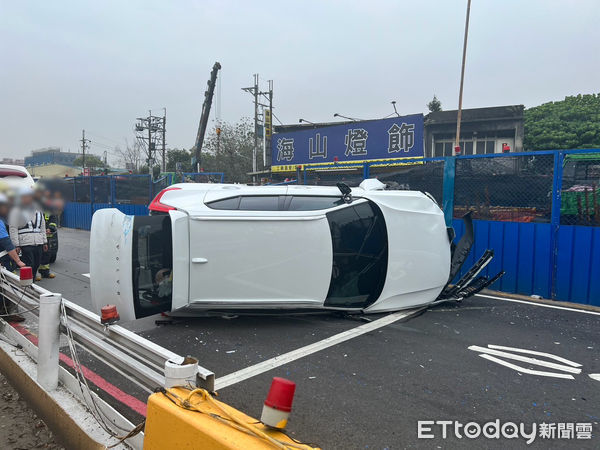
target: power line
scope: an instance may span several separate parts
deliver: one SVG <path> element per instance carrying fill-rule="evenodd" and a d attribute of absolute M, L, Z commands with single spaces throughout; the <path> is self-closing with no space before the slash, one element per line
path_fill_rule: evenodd
<path fill-rule="evenodd" d="M 92 136 L 96 138 L 98 138 L 108 141 L 118 145 L 121 144 L 117 141 L 111 138 L 108 138 L 104 136 L 98 134 L 94 132 L 90 132 L 88 129 L 87 133 Z"/>

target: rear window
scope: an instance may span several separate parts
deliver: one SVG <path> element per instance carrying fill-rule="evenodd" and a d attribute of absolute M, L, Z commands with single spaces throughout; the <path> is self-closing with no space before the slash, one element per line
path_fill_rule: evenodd
<path fill-rule="evenodd" d="M 27 174 L 21 171 L 10 169 L 0 169 L 0 177 L 14 177 L 27 178 Z"/>
<path fill-rule="evenodd" d="M 172 242 L 171 221 L 169 216 L 135 216 L 132 235 L 132 267 L 134 306 L 136 317 L 139 318 L 165 311 L 170 311 L 172 302 L 172 282 L 173 278 L 172 269 L 173 265 L 172 258 Z"/>
<path fill-rule="evenodd" d="M 383 215 L 378 206 L 369 201 L 333 211 L 327 214 L 332 239 L 333 253 L 333 265 L 331 281 L 325 305 L 335 307 L 365 308 L 377 300 L 383 288 L 386 277 L 388 261 L 388 243 L 387 230 Z"/>

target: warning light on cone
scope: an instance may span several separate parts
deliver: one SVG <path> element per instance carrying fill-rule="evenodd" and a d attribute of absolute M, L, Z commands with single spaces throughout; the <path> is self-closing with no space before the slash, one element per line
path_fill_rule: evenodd
<path fill-rule="evenodd" d="M 285 428 L 292 408 L 292 404 L 296 386 L 295 382 L 279 377 L 274 377 L 266 400 L 265 400 L 261 417 L 261 421 L 268 426 L 281 429 Z"/>
<path fill-rule="evenodd" d="M 120 318 L 117 309 L 115 305 L 106 305 L 101 308 L 101 323 L 106 325 L 111 324 L 117 322 Z"/>
<path fill-rule="evenodd" d="M 19 272 L 20 280 L 20 285 L 23 286 L 28 286 L 32 284 L 33 282 L 33 275 L 32 268 L 27 266 L 25 266 L 20 268 Z"/>

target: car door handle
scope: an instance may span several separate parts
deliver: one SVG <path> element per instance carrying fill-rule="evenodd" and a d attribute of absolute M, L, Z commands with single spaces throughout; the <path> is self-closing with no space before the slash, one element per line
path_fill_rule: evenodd
<path fill-rule="evenodd" d="M 197 264 L 204 264 L 208 262 L 208 259 L 199 257 L 195 258 L 192 258 L 192 263 Z"/>

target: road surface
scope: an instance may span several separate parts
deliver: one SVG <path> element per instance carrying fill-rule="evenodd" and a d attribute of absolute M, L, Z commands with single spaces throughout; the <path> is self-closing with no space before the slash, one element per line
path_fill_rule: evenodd
<path fill-rule="evenodd" d="M 491 421 L 523 423 L 530 429 L 533 423 L 537 424 L 536 438 L 530 448 L 598 448 L 600 443 L 600 311 L 581 310 L 477 296 L 462 303 L 441 305 L 408 317 L 402 314 L 369 317 L 367 321 L 330 314 L 278 317 L 241 317 L 188 319 L 168 325 L 156 325 L 157 316 L 122 325 L 177 353 L 196 356 L 202 365 L 216 373 L 220 399 L 258 418 L 273 376 L 282 376 L 297 382 L 296 396 L 288 430 L 293 437 L 329 448 L 431 448 L 460 445 L 469 448 L 488 448 L 525 447 L 525 438 L 520 437 L 510 440 L 458 437 L 448 427 L 448 437 L 443 440 L 441 424 L 422 434 L 434 434 L 434 439 L 418 439 L 418 421 L 458 421 L 463 424 L 473 421 L 481 425 Z M 56 279 L 42 281 L 44 286 L 85 307 L 90 308 L 88 251 L 89 232 L 61 229 L 58 261 L 52 268 L 58 274 Z M 108 399 L 135 422 L 142 418 L 117 398 Z M 111 381 L 124 381 L 111 378 L 107 368 L 89 359 L 88 366 Z M 129 393 L 145 402 L 145 394 L 130 388 Z M 547 429 L 556 437 L 551 441 L 542 437 Z M 592 427 L 592 440 L 578 438 L 587 437 L 587 427 Z M 573 438 L 555 438 L 562 433 L 567 437 L 571 426 Z M 280 364 L 275 357 L 284 358 L 284 364 Z"/>

